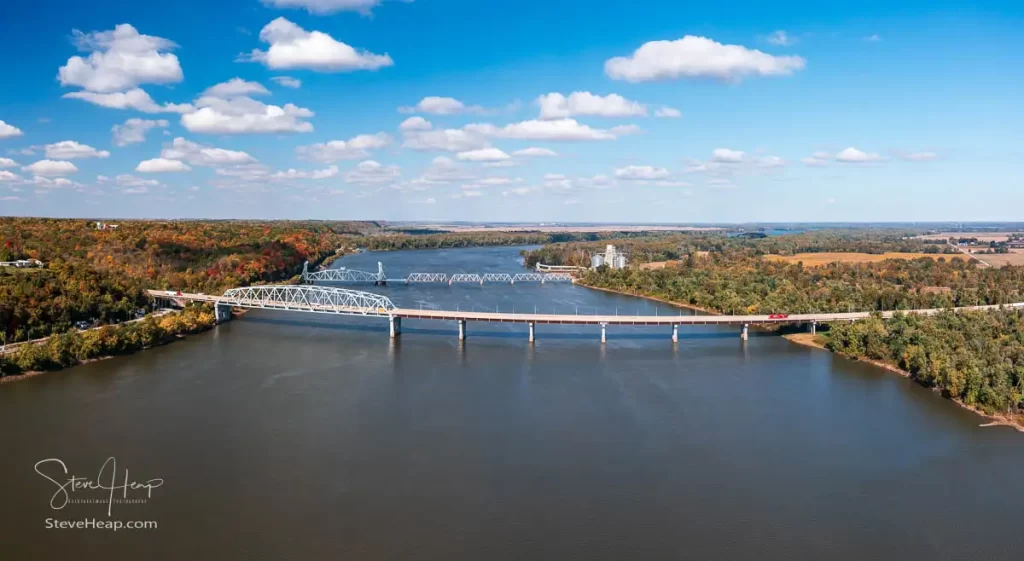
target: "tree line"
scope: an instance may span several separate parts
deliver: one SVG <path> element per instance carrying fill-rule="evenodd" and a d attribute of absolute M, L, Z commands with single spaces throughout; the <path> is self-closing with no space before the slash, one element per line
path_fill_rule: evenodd
<path fill-rule="evenodd" d="M 215 324 L 214 314 L 208 306 L 190 306 L 179 312 L 171 312 L 159 317 L 150 316 L 140 321 L 105 326 L 84 331 L 71 330 L 55 334 L 45 341 L 20 345 L 14 352 L 0 356 L 0 376 L 16 375 L 21 373 L 60 369 L 98 358 L 128 353 L 166 343 L 180 336 L 208 329 Z"/>

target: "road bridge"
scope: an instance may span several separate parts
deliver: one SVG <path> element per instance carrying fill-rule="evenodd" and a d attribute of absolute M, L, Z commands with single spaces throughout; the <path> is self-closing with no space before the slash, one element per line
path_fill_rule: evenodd
<path fill-rule="evenodd" d="M 386 296 L 365 292 L 311 285 L 269 285 L 230 289 L 221 296 L 149 290 L 152 297 L 182 304 L 190 301 L 214 303 L 218 311 L 218 321 L 230 318 L 230 307 L 266 309 L 388 318 L 392 338 L 401 333 L 401 319 L 453 321 L 459 326 L 459 339 L 465 339 L 467 322 L 520 323 L 528 325 L 530 341 L 535 340 L 535 325 L 593 325 L 601 327 L 601 341 L 606 341 L 607 326 L 664 326 L 672 328 L 672 341 L 678 341 L 678 328 L 682 325 L 733 325 L 741 328 L 740 337 L 746 341 L 750 325 L 805 324 L 814 330 L 818 324 L 864 320 L 876 314 L 889 319 L 898 313 L 932 315 L 947 311 L 943 308 L 873 312 L 834 312 L 798 314 L 728 315 L 646 315 L 556 314 L 451 310 L 423 310 L 398 308 Z M 1024 307 L 1022 302 L 1002 305 L 973 306 L 954 308 L 954 312 Z"/>

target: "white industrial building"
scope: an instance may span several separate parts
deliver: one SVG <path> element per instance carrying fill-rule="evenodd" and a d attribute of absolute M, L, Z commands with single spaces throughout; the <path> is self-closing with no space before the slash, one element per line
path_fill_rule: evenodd
<path fill-rule="evenodd" d="M 625 254 L 621 252 L 612 244 L 607 244 L 605 253 L 596 253 L 592 255 L 591 262 L 591 266 L 596 269 L 602 265 L 606 265 L 613 269 L 621 269 L 626 267 L 627 259 Z"/>

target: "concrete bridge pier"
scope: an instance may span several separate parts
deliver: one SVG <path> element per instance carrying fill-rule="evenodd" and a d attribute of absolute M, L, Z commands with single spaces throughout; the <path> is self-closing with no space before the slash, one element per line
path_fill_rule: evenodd
<path fill-rule="evenodd" d="M 607 323 L 601 323 L 601 340 L 602 344 L 606 343 L 606 331 Z"/>
<path fill-rule="evenodd" d="M 530 322 L 528 323 L 529 331 L 529 342 L 535 342 L 535 322 Z"/>
<path fill-rule="evenodd" d="M 673 324 L 672 327 L 672 339 L 673 343 L 679 342 L 678 341 L 678 324 Z"/>
<path fill-rule="evenodd" d="M 748 336 L 749 324 L 743 324 L 742 329 L 741 336 L 741 340 L 746 341 L 748 340 Z"/>
<path fill-rule="evenodd" d="M 215 320 L 217 324 L 222 323 L 228 321 L 232 319 L 232 315 L 231 306 L 226 304 L 214 303 L 215 311 Z"/>
<path fill-rule="evenodd" d="M 459 331 L 459 340 L 462 341 L 466 339 L 466 320 L 462 319 L 457 320 Z"/>
<path fill-rule="evenodd" d="M 389 316 L 390 337 L 393 338 L 401 334 L 401 317 Z"/>
<path fill-rule="evenodd" d="M 813 336 L 816 334 L 816 329 L 817 323 L 816 321 L 812 321 L 809 325 L 809 330 Z"/>

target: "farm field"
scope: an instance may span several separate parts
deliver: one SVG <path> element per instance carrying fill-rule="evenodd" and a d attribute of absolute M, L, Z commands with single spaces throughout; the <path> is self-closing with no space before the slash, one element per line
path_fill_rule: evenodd
<path fill-rule="evenodd" d="M 990 242 L 994 241 L 999 242 L 1007 240 L 1010 234 L 1019 234 L 1019 232 L 939 232 L 941 233 L 917 236 L 917 239 L 928 240 L 947 240 L 950 238 L 974 238 L 981 242 Z"/>
<path fill-rule="evenodd" d="M 967 259 L 965 255 L 949 254 L 909 253 L 897 252 L 881 254 L 830 252 L 822 252 L 820 253 L 803 253 L 786 256 L 778 255 L 765 255 L 764 259 L 783 261 L 790 263 L 802 262 L 806 266 L 821 266 L 838 261 L 849 263 L 869 263 L 882 261 L 888 259 L 914 259 L 923 258 Z"/>
<path fill-rule="evenodd" d="M 987 254 L 973 253 L 977 258 L 994 267 L 1001 267 L 1007 265 L 1024 266 L 1024 250 L 1016 250 L 1010 250 L 1010 253 L 1000 254 Z"/>

